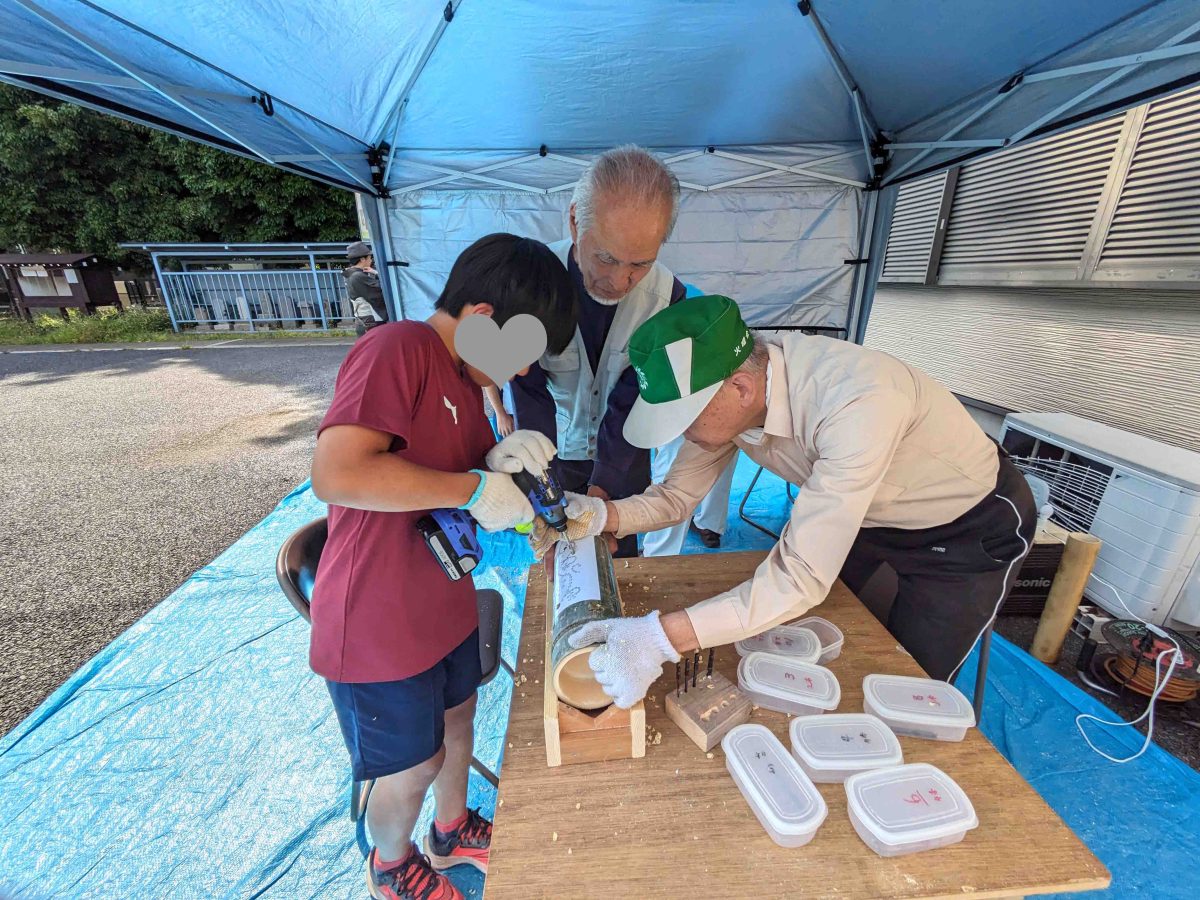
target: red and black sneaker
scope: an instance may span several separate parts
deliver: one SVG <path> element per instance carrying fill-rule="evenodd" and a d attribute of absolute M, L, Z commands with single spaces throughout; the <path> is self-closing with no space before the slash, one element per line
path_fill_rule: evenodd
<path fill-rule="evenodd" d="M 377 850 L 373 848 L 367 858 L 367 885 L 370 896 L 376 900 L 464 900 L 463 895 L 446 877 L 433 870 L 429 859 L 414 848 L 405 860 L 393 868 L 381 871 L 376 868 Z"/>
<path fill-rule="evenodd" d="M 425 842 L 425 847 L 433 868 L 440 871 L 462 864 L 471 865 L 486 875 L 488 867 L 492 824 L 475 809 L 469 809 L 464 822 L 456 831 L 445 837 L 439 835 L 433 824 Z"/>

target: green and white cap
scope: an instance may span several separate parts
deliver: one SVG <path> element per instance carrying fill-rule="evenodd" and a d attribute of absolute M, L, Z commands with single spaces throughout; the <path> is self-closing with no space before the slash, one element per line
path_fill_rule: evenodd
<path fill-rule="evenodd" d="M 685 299 L 652 316 L 635 331 L 630 340 L 629 355 L 638 380 L 639 395 L 624 425 L 624 438 L 633 445 L 647 449 L 659 447 L 675 439 L 691 425 L 719 390 L 723 381 L 739 368 L 752 352 L 753 340 L 735 302 L 727 297 L 711 295 Z"/>

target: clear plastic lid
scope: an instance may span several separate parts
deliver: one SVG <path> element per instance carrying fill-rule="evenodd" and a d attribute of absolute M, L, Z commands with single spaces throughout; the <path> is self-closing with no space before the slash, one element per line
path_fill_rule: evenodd
<path fill-rule="evenodd" d="M 757 724 L 742 724 L 731 729 L 721 742 L 728 767 L 742 789 L 747 800 L 762 818 L 766 827 L 776 835 L 785 838 L 812 833 L 823 822 L 827 814 L 827 806 L 819 791 L 777 737 L 767 727 Z"/>
<path fill-rule="evenodd" d="M 964 792 L 951 778 L 931 764 L 917 763 L 892 768 L 872 770 L 851 776 L 845 783 L 848 801 L 857 817 L 880 842 L 893 847 L 919 842 L 933 841 L 962 833 L 978 826 L 978 820 L 972 805 Z"/>
<path fill-rule="evenodd" d="M 901 746 L 895 735 L 885 723 L 873 715 L 861 713 L 843 713 L 793 719 L 790 726 L 790 736 L 793 750 L 810 769 L 831 770 L 855 770 L 900 765 L 903 761 Z"/>
<path fill-rule="evenodd" d="M 840 700 L 840 684 L 831 671 L 823 667 L 797 659 L 768 653 L 754 652 L 743 658 L 739 666 L 739 683 L 744 690 L 827 710 L 835 710 Z"/>
<path fill-rule="evenodd" d="M 754 652 L 763 652 L 800 659 L 809 662 L 816 662 L 821 654 L 821 641 L 812 630 L 794 625 L 781 625 L 755 636 L 736 642 L 735 647 L 740 656 L 745 656 Z"/>
<path fill-rule="evenodd" d="M 830 621 L 818 616 L 810 616 L 788 624 L 787 627 L 804 628 L 810 630 L 816 635 L 823 651 L 831 650 L 835 648 L 840 649 L 844 641 L 844 635 L 840 628 Z"/>
<path fill-rule="evenodd" d="M 975 724 L 974 709 L 963 694 L 947 682 L 917 677 L 872 674 L 865 677 L 863 684 L 864 695 L 870 698 L 875 710 L 887 717 L 934 727 L 968 728 Z"/>

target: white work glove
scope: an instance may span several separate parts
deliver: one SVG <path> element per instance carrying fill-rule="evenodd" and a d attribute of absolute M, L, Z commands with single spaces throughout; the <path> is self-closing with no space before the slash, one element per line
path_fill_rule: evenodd
<path fill-rule="evenodd" d="M 531 522 L 534 517 L 533 509 L 527 497 L 515 484 L 510 474 L 476 469 L 471 471 L 481 476 L 481 483 L 464 509 L 471 514 L 479 525 L 486 531 L 501 531 Z"/>
<path fill-rule="evenodd" d="M 651 685 L 659 676 L 665 663 L 679 661 L 681 657 L 670 642 L 661 624 L 659 611 L 654 611 L 641 618 L 617 618 L 587 623 L 568 639 L 572 647 L 579 649 L 591 644 L 604 642 L 589 656 L 589 664 L 601 686 L 619 708 L 628 709 L 644 697 Z"/>
<path fill-rule="evenodd" d="M 557 452 L 554 444 L 542 433 L 526 429 L 515 430 L 493 447 L 485 457 L 486 464 L 493 471 L 514 474 L 524 470 L 536 476 L 542 475 Z"/>
<path fill-rule="evenodd" d="M 567 504 L 565 509 L 568 519 L 572 523 L 569 529 L 573 540 L 598 536 L 604 531 L 608 515 L 604 500 L 598 497 L 570 492 L 564 492 Z"/>

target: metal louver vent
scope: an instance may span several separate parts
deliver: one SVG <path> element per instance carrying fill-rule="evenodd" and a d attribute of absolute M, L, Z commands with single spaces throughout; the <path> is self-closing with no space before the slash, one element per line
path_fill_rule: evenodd
<path fill-rule="evenodd" d="M 1034 142 L 964 166 L 959 178 L 941 261 L 942 276 L 966 275 L 982 266 L 996 278 L 1005 270 L 1031 271 L 1058 269 L 1073 276 L 1084 249 L 1122 126 L 1121 115 L 1070 132 Z"/>
<path fill-rule="evenodd" d="M 1178 260 L 1194 267 L 1200 264 L 1200 88 L 1151 103 L 1101 256 L 1100 268 L 1111 268 L 1116 261 L 1132 267 L 1163 269 L 1164 260 Z"/>
<path fill-rule="evenodd" d="M 900 186 L 896 207 L 889 235 L 881 280 L 889 282 L 924 283 L 937 227 L 937 222 L 946 176 L 944 172 Z"/>

